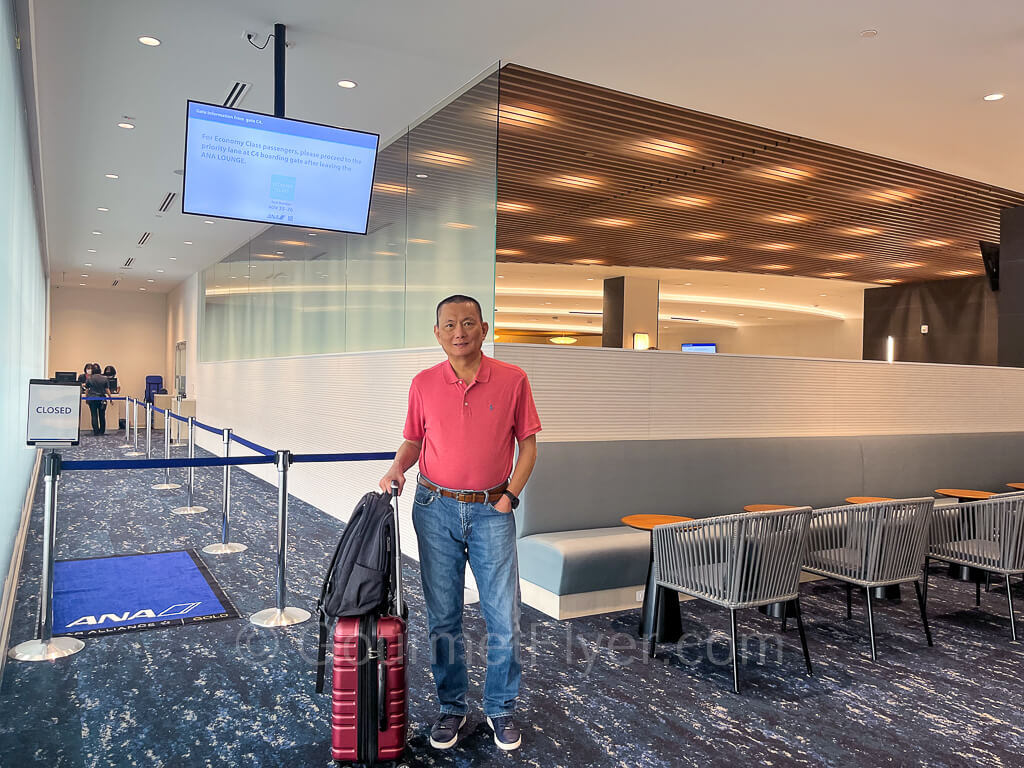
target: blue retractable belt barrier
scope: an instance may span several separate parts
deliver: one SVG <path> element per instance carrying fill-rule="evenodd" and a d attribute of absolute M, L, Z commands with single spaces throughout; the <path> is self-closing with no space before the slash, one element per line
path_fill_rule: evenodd
<path fill-rule="evenodd" d="M 78 470 L 146 469 L 159 468 L 207 467 L 270 464 L 276 459 L 272 456 L 249 456 L 225 458 L 220 457 L 155 459 L 121 460 L 90 460 L 64 461 L 60 464 L 62 469 L 71 471 Z"/>
<path fill-rule="evenodd" d="M 184 423 L 187 423 L 188 419 L 170 411 L 168 411 L 166 415 L 177 420 Z"/>
<path fill-rule="evenodd" d="M 218 435 L 222 435 L 222 430 L 210 426 L 198 421 L 199 420 L 194 420 L 194 425 L 211 433 Z"/>
<path fill-rule="evenodd" d="M 329 462 L 362 461 L 392 460 L 396 457 L 396 452 L 378 452 L 374 453 L 344 453 L 292 455 L 292 463 L 313 462 Z"/>
<path fill-rule="evenodd" d="M 166 410 L 155 406 L 153 406 L 152 409 L 154 412 L 162 414 L 166 414 Z"/>
<path fill-rule="evenodd" d="M 232 433 L 230 438 L 241 445 L 265 456 L 275 456 L 275 451 L 266 448 L 252 442 Z"/>

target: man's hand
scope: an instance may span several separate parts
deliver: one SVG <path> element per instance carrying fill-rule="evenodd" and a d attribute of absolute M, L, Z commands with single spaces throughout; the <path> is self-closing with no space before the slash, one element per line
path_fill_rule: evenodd
<path fill-rule="evenodd" d="M 392 483 L 397 481 L 398 487 L 398 494 L 400 496 L 405 484 L 405 475 L 398 467 L 392 466 L 384 477 L 380 481 L 379 486 L 383 492 L 390 493 L 392 489 Z"/>
<path fill-rule="evenodd" d="M 498 501 L 493 504 L 496 510 L 504 514 L 508 514 L 512 512 L 511 505 L 511 501 L 508 496 L 503 494 Z"/>

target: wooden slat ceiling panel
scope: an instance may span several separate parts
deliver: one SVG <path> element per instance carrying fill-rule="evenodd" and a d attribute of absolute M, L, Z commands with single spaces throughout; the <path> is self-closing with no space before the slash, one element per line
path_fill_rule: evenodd
<path fill-rule="evenodd" d="M 999 241 L 999 209 L 1024 204 L 1024 195 L 909 164 L 660 103 L 510 64 L 501 70 L 498 146 L 498 260 L 534 263 L 578 263 L 763 272 L 867 281 L 909 282 L 982 273 L 978 240 Z M 501 203 L 527 205 L 529 210 L 505 211 Z M 561 177 L 577 177 L 570 187 L 555 181 Z"/>

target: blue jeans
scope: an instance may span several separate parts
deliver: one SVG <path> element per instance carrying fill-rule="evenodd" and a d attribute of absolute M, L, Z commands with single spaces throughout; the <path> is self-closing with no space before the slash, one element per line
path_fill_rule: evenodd
<path fill-rule="evenodd" d="M 487 670 L 483 702 L 485 716 L 494 717 L 514 714 L 521 676 L 520 649 L 520 603 L 515 522 L 513 514 L 503 514 L 487 503 L 463 503 L 417 486 L 413 511 L 413 520 L 418 539 L 422 585 L 426 604 L 431 652 L 431 668 L 443 714 L 466 715 L 468 682 L 463 624 L 463 605 L 466 562 L 470 564 L 479 590 L 481 606 L 487 628 Z"/>

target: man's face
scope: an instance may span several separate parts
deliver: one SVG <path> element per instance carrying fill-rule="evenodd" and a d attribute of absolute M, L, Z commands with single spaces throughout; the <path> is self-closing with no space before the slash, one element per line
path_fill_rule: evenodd
<path fill-rule="evenodd" d="M 475 305 L 467 302 L 446 304 L 440 310 L 439 323 L 434 330 L 437 339 L 449 358 L 472 357 L 479 353 L 488 330 L 488 325 L 482 321 Z"/>

